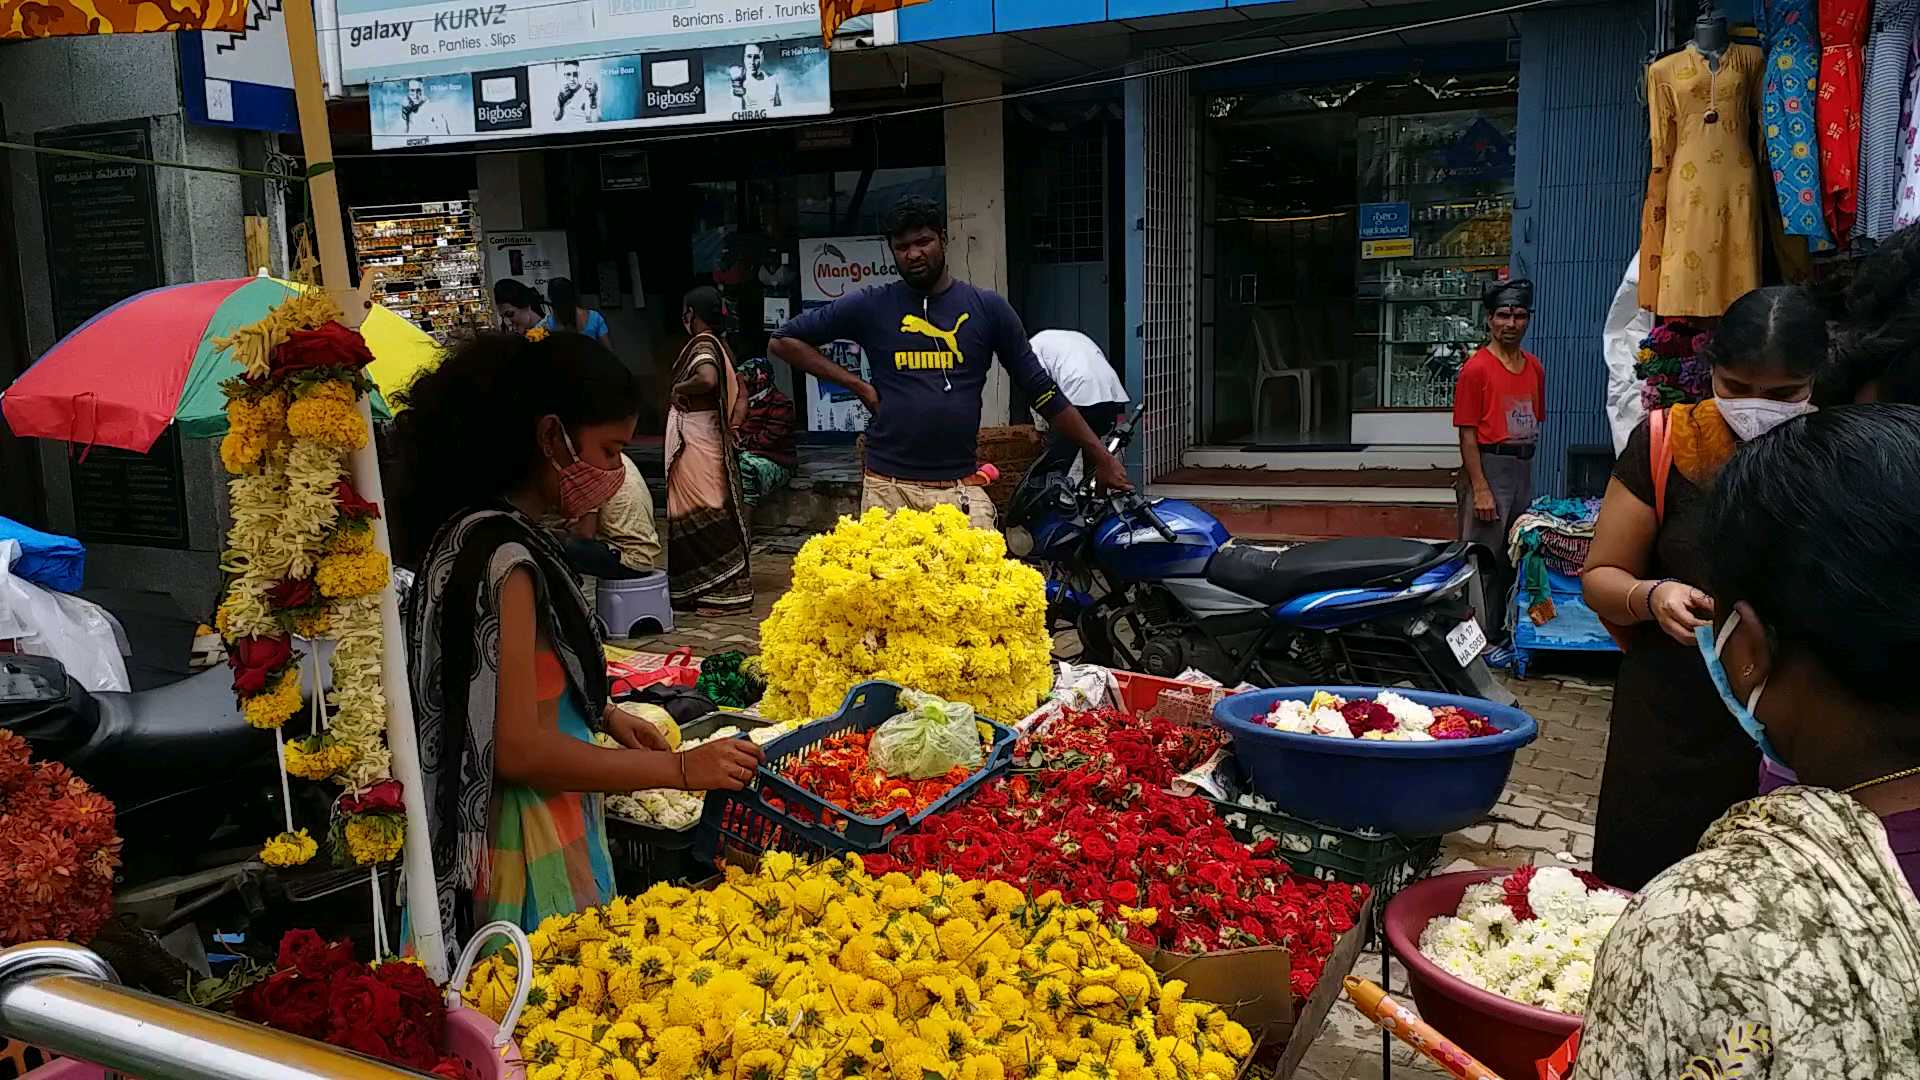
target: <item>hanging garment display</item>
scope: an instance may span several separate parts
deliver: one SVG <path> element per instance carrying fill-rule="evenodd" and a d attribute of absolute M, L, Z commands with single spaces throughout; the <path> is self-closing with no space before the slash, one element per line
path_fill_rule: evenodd
<path fill-rule="evenodd" d="M 1916 54 L 1909 60 L 1900 127 L 1901 177 L 1895 215 L 1895 232 L 1920 222 L 1920 30 L 1916 30 L 1915 41 Z"/>
<path fill-rule="evenodd" d="M 1843 246 L 1852 235 L 1858 200 L 1857 173 L 1860 152 L 1862 85 L 1869 0 L 1819 0 L 1818 7 L 1821 45 L 1816 107 L 1824 215 L 1832 239 Z"/>
<path fill-rule="evenodd" d="M 1902 188 L 1904 118 L 1907 82 L 1915 38 L 1916 15 L 1920 15 L 1920 0 L 1879 0 L 1874 9 L 1867 47 L 1862 110 L 1861 144 L 1858 173 L 1859 203 L 1853 236 L 1880 242 L 1895 232 L 1898 204 Z"/>
<path fill-rule="evenodd" d="M 1751 148 L 1756 95 L 1762 76 L 1763 54 L 1754 46 L 1732 45 L 1714 66 L 1692 45 L 1653 63 L 1647 72 L 1652 164 L 1642 222 L 1641 307 L 1662 315 L 1719 317 L 1734 299 L 1759 285 L 1761 251 L 1760 180 Z"/>
<path fill-rule="evenodd" d="M 1786 235 L 1806 237 L 1811 247 L 1820 251 L 1832 245 L 1821 207 L 1814 92 L 1819 63 L 1819 47 L 1814 19 L 1816 0 L 1762 0 L 1756 12 L 1766 50 L 1766 79 L 1761 103 L 1767 151 Z"/>

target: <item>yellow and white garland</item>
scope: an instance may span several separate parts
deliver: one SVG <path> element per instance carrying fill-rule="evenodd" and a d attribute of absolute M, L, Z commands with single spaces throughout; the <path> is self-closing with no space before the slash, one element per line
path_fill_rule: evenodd
<path fill-rule="evenodd" d="M 358 334 L 334 323 L 342 313 L 323 291 L 311 288 L 291 297 L 260 322 L 217 341 L 240 364 L 244 375 L 227 383 L 229 432 L 222 442 L 221 457 L 230 474 L 231 529 L 223 565 L 230 582 L 216 619 L 236 672 L 236 690 L 250 725 L 273 729 L 281 746 L 283 794 L 288 773 L 310 781 L 330 779 L 345 789 L 333 826 L 339 857 L 365 865 L 397 856 L 404 827 L 393 797 L 367 798 L 375 786 L 391 780 L 382 679 L 382 634 L 378 598 L 391 577 L 387 556 L 374 550 L 368 520 L 377 510 L 359 499 L 347 482 L 347 454 L 366 445 L 371 434 L 357 404 L 371 386 L 362 370 L 367 354 Z M 331 717 L 316 705 L 311 735 L 288 742 L 280 730 L 302 708 L 302 668 L 313 671 L 313 695 L 318 698 L 318 664 L 304 665 L 291 642 L 333 639 Z M 265 844 L 260 857 L 270 865 L 299 865 L 315 856 L 318 845 L 305 829 L 295 829 L 289 801 L 285 831 Z"/>

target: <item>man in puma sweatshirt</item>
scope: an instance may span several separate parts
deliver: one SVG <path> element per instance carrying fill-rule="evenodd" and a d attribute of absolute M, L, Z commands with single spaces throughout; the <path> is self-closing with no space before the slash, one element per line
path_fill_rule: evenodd
<path fill-rule="evenodd" d="M 1123 466 L 1106 449 L 1039 364 L 1017 315 L 1001 295 L 954 279 L 946 265 L 944 213 L 930 200 L 911 195 L 894 204 L 885 225 L 901 281 L 856 292 L 797 316 L 777 331 L 769 353 L 800 371 L 851 390 L 873 414 L 867 432 L 862 507 L 927 509 L 940 503 L 959 507 L 980 527 L 994 528 L 994 509 L 983 489 L 962 484 L 975 470 L 983 391 L 989 366 L 996 357 L 1051 427 L 1086 450 L 1098 481 L 1109 488 L 1130 489 Z M 823 355 L 817 347 L 836 340 L 855 341 L 866 354 L 873 374 L 871 384 Z"/>

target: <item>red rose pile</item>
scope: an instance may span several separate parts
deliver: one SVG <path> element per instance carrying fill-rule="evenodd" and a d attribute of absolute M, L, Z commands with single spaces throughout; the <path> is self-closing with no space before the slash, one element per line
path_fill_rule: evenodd
<path fill-rule="evenodd" d="M 329 942 L 311 930 L 291 930 L 281 939 L 276 972 L 243 991 L 235 1001 L 234 1015 L 292 1034 L 321 1041 L 416 1071 L 454 1078 L 468 1075 L 464 1065 L 443 1053 L 446 1019 L 445 993 L 416 964 L 395 960 L 372 967 L 356 961 L 350 941 Z"/>
<path fill-rule="evenodd" d="M 1086 765 L 1125 772 L 1131 781 L 1166 788 L 1174 778 L 1207 760 L 1226 743 L 1223 731 L 1210 725 L 1200 726 L 1157 715 L 1137 718 L 1122 709 L 1066 710 L 1053 717 L 1040 733 L 1023 736 L 1015 750 L 1016 769 L 1060 772 Z"/>
<path fill-rule="evenodd" d="M 1235 839 L 1205 800 L 1171 795 L 1165 783 L 1191 764 L 1191 759 L 1135 758 L 1140 746 L 1164 746 L 1197 757 L 1207 742 L 1120 714 L 1066 714 L 1024 745 L 1023 761 L 1067 760 L 1086 752 L 1086 731 L 1105 727 L 1113 741 L 1088 764 L 996 780 L 962 808 L 931 818 L 915 833 L 897 839 L 886 857 L 866 859 L 870 872 L 944 870 L 972 879 L 1007 881 L 1033 896 L 1057 889 L 1068 902 L 1099 907 L 1125 928 L 1128 941 L 1143 947 L 1198 954 L 1258 945 L 1285 945 L 1291 954 L 1293 990 L 1303 998 L 1315 985 L 1338 937 L 1352 927 L 1368 892 L 1365 887 L 1294 877 L 1271 840 L 1249 845 Z"/>
<path fill-rule="evenodd" d="M 87 944 L 111 915 L 113 878 L 122 842 L 115 832 L 115 807 L 59 762 L 32 762 L 29 742 L 10 732 L 0 730 L 0 946 L 53 938 Z"/>
<path fill-rule="evenodd" d="M 870 731 L 853 731 L 825 738 L 804 757 L 781 768 L 782 775 L 833 804 L 862 817 L 878 818 L 898 809 L 914 813 L 926 808 L 971 776 L 976 769 L 958 765 L 943 775 L 923 780 L 890 777 L 869 760 Z"/>

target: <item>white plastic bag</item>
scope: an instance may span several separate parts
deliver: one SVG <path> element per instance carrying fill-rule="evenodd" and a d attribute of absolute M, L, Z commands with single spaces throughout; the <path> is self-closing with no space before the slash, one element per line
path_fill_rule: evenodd
<path fill-rule="evenodd" d="M 98 606 L 72 595 L 53 592 L 13 575 L 10 568 L 15 556 L 16 541 L 0 541 L 0 639 L 13 639 L 19 651 L 60 660 L 71 677 L 91 692 L 127 692 L 130 686 L 112 618 Z"/>
<path fill-rule="evenodd" d="M 1015 731 L 1023 735 L 1044 730 L 1053 717 L 1068 709 L 1083 711 L 1107 707 L 1120 701 L 1118 687 L 1112 670 L 1093 664 L 1077 665 L 1058 660 L 1053 688 L 1045 702 L 1015 725 Z"/>
<path fill-rule="evenodd" d="M 978 767 L 982 761 L 981 741 L 972 706 L 912 690 L 903 690 L 898 703 L 904 710 L 878 726 L 869 742 L 869 756 L 875 766 L 890 777 L 926 779 L 943 775 L 955 766 Z"/>
<path fill-rule="evenodd" d="M 1640 401 L 1642 381 L 1633 374 L 1639 345 L 1654 329 L 1654 314 L 1638 307 L 1639 258 L 1637 253 L 1629 264 L 1603 323 L 1602 344 L 1607 373 L 1606 395 L 1607 411 L 1616 453 L 1622 452 L 1628 438 L 1646 413 Z"/>

